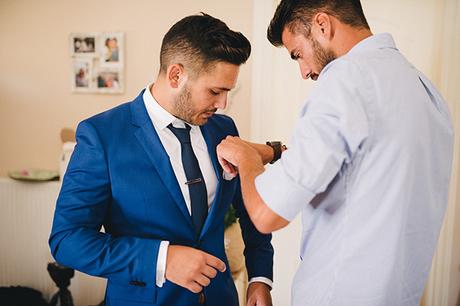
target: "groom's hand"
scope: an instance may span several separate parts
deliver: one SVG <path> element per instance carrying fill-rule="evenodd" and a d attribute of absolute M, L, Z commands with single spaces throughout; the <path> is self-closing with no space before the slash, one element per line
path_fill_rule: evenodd
<path fill-rule="evenodd" d="M 250 284 L 249 285 L 247 292 L 247 306 L 273 306 L 270 292 L 270 288 L 267 284 L 260 282 L 254 282 Z"/>
<path fill-rule="evenodd" d="M 169 245 L 167 253 L 166 270 L 165 275 L 166 279 L 195 293 L 201 292 L 203 288 L 209 285 L 212 279 L 216 276 L 218 272 L 224 272 L 226 269 L 225 263 L 216 257 L 199 250 L 190 247 L 175 245 Z"/>

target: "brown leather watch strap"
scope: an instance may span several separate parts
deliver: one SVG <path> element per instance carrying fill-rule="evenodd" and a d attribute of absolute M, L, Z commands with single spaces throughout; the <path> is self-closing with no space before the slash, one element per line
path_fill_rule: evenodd
<path fill-rule="evenodd" d="M 280 159 L 282 151 L 282 143 L 279 141 L 267 141 L 266 144 L 272 148 L 274 152 L 274 157 L 272 161 L 270 161 L 270 164 L 272 164 L 278 160 Z"/>

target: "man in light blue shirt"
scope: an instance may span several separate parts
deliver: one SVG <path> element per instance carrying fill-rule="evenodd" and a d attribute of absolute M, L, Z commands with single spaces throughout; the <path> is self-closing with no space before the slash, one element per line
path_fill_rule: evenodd
<path fill-rule="evenodd" d="M 235 137 L 228 137 L 217 148 L 220 161 L 226 171 L 235 174 L 237 166 L 247 211 L 259 231 L 268 233 L 284 227 L 301 211 L 303 224 L 300 266 L 293 282 L 292 305 L 331 305 L 374 306 L 418 305 L 428 276 L 447 202 L 452 158 L 453 132 L 448 110 L 441 96 L 428 79 L 403 57 L 389 34 L 372 35 L 359 2 L 351 0 L 297 1 L 282 0 L 268 29 L 268 38 L 273 45 L 285 47 L 293 59 L 298 61 L 303 78 L 318 81 L 304 106 L 292 136 L 290 147 L 274 165 L 265 170 L 262 161 L 273 159 L 274 153 L 268 146 L 254 146 Z"/>

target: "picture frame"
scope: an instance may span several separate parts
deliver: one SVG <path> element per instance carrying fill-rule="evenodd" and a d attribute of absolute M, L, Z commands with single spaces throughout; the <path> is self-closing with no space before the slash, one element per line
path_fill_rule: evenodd
<path fill-rule="evenodd" d="M 123 67 L 124 51 L 124 34 L 121 32 L 105 32 L 100 34 L 98 40 L 100 56 L 100 67 Z"/>
<path fill-rule="evenodd" d="M 72 56 L 87 57 L 92 57 L 97 55 L 98 33 L 71 33 L 69 41 L 70 45 L 70 51 Z"/>
<path fill-rule="evenodd" d="M 120 94 L 124 92 L 124 47 L 125 41 L 123 32 L 114 32 L 99 32 L 77 33 L 71 33 L 69 38 L 70 46 L 70 53 L 72 61 L 71 76 L 71 92 L 81 93 Z"/>
<path fill-rule="evenodd" d="M 93 72 L 92 59 L 78 58 L 73 61 L 72 78 L 71 77 L 72 85 L 72 90 L 78 92 L 91 92 L 92 88 L 92 80 Z"/>
<path fill-rule="evenodd" d="M 95 75 L 96 80 L 97 92 L 102 93 L 123 93 L 123 75 L 119 68 L 99 68 Z"/>

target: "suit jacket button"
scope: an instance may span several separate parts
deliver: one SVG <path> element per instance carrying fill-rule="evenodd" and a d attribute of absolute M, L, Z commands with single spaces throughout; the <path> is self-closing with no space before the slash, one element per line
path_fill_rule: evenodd
<path fill-rule="evenodd" d="M 205 296 L 203 292 L 202 291 L 199 295 L 199 296 L 198 300 L 199 304 L 205 304 Z"/>

